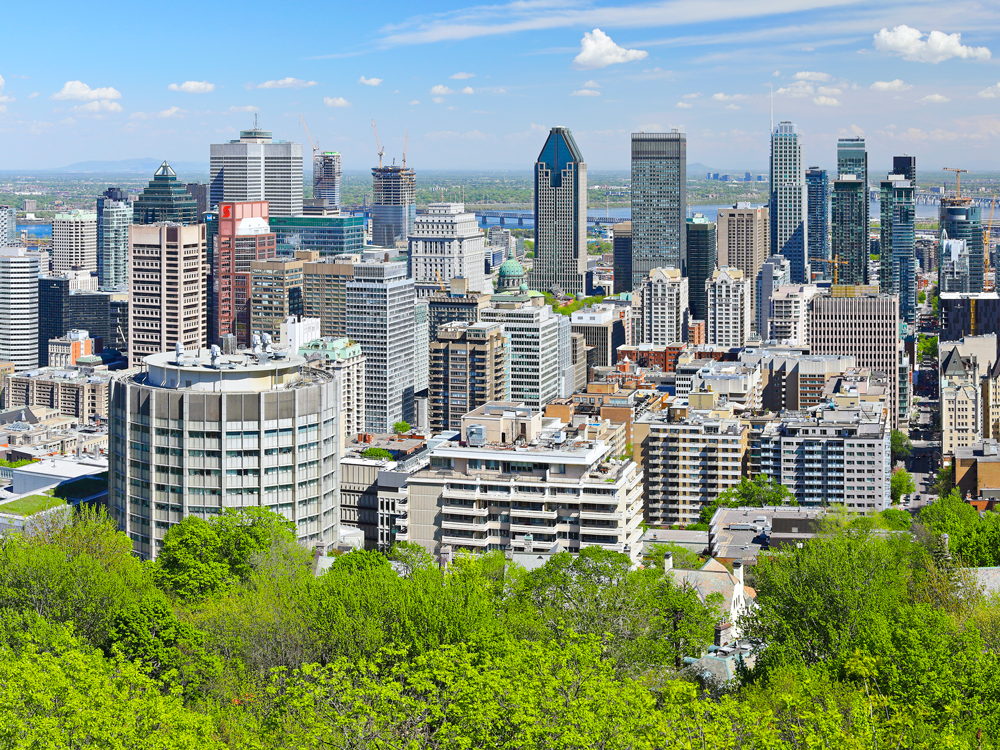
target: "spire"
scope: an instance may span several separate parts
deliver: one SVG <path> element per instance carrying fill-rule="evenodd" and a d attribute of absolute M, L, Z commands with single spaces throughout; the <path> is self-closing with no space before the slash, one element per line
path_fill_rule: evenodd
<path fill-rule="evenodd" d="M 170 166 L 168 162 L 164 160 L 161 165 L 154 174 L 154 177 L 176 177 L 176 173 Z"/>

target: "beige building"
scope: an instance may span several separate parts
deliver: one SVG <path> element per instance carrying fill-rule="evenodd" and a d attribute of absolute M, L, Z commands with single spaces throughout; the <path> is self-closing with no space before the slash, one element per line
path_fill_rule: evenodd
<path fill-rule="evenodd" d="M 593 350 L 591 357 L 593 366 L 602 367 L 613 366 L 616 362 L 617 349 L 627 343 L 625 321 L 630 312 L 630 308 L 621 308 L 609 304 L 586 307 L 571 314 L 572 334 L 583 334 L 587 345 Z"/>
<path fill-rule="evenodd" d="M 205 252 L 206 224 L 183 225 L 169 222 L 133 226 L 130 233 L 130 293 L 128 343 L 130 362 L 137 365 L 148 355 L 174 350 L 178 342 L 185 348 L 197 350 L 207 347 L 208 292 L 207 283 L 209 271 Z"/>
<path fill-rule="evenodd" d="M 676 268 L 655 268 L 645 277 L 638 291 L 640 313 L 638 317 L 639 329 L 638 342 L 660 346 L 686 341 L 688 336 L 689 294 L 689 280 Z"/>
<path fill-rule="evenodd" d="M 719 209 L 717 221 L 717 255 L 719 268 L 726 266 L 742 270 L 746 278 L 751 281 L 751 296 L 755 295 L 754 284 L 758 273 L 769 254 L 769 216 L 767 207 L 753 207 L 748 203 L 737 203 L 733 208 Z M 752 298 L 750 310 L 755 310 L 756 300 Z"/>
<path fill-rule="evenodd" d="M 346 450 L 347 443 L 365 431 L 365 367 L 366 359 L 360 345 L 345 338 L 320 338 L 307 343 L 298 349 L 298 355 L 305 358 L 310 366 L 339 374 L 341 398 L 341 423 L 343 427 L 341 435 L 341 453 Z"/>
<path fill-rule="evenodd" d="M 751 283 L 742 270 L 728 267 L 723 267 L 714 271 L 711 278 L 706 281 L 707 318 L 706 323 L 706 343 L 724 347 L 742 347 L 751 333 Z"/>
<path fill-rule="evenodd" d="M 97 213 L 75 210 L 70 213 L 56 214 L 52 224 L 52 270 L 57 273 L 76 268 L 88 271 L 97 272 Z"/>
<path fill-rule="evenodd" d="M 57 408 L 60 414 L 86 422 L 98 417 L 108 417 L 108 389 L 112 373 L 106 370 L 95 370 L 88 368 L 76 368 L 68 369 L 50 367 L 3 376 L 3 408 L 10 409 L 24 406 Z"/>
<path fill-rule="evenodd" d="M 761 337 L 787 345 L 809 347 L 809 322 L 812 299 L 821 292 L 816 285 L 789 285 L 779 287 L 771 293 L 769 330 L 766 336 Z"/>
<path fill-rule="evenodd" d="M 269 334 L 276 343 L 281 343 L 281 326 L 287 317 L 302 315 L 303 269 L 304 262 L 300 259 L 284 258 L 251 262 L 250 293 L 249 303 L 250 311 L 250 334 Z"/>
<path fill-rule="evenodd" d="M 953 455 L 957 448 L 966 448 L 974 445 L 982 440 L 983 417 L 980 384 L 980 363 L 975 355 L 963 356 L 961 348 L 956 346 L 947 350 L 943 355 L 939 380 L 941 400 L 940 407 L 942 442 L 942 456 Z"/>
<path fill-rule="evenodd" d="M 435 434 L 446 430 L 461 429 L 462 418 L 465 414 L 493 401 L 506 401 L 508 396 L 509 362 L 508 340 L 500 323 L 476 323 L 452 322 L 439 326 L 436 341 L 430 342 L 429 370 L 429 416 L 430 428 Z"/>
<path fill-rule="evenodd" d="M 339 256 L 327 261 L 320 261 L 318 251 L 298 251 L 295 257 L 304 261 L 302 271 L 302 294 L 303 316 L 319 318 L 321 322 L 321 333 L 323 337 L 346 337 L 346 315 L 347 283 L 353 279 L 355 263 L 361 263 L 361 255 L 351 255 Z"/>

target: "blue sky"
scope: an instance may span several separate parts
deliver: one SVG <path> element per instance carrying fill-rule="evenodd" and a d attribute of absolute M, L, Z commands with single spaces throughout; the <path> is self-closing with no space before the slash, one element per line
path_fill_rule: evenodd
<path fill-rule="evenodd" d="M 688 160 L 723 169 L 765 169 L 770 89 L 774 90 L 774 118 L 794 120 L 804 135 L 808 162 L 832 167 L 837 135 L 860 133 L 868 139 L 873 175 L 886 170 L 894 153 L 915 153 L 921 168 L 1000 169 L 1000 4 L 994 0 L 882 0 L 711 0 L 622 3 L 542 0 L 476 5 L 461 2 L 301 3 L 245 2 L 225 8 L 183 1 L 116 9 L 55 2 L 39 8 L 20 2 L 5 9 L 5 53 L 0 59 L 0 169 L 48 168 L 80 161 L 147 157 L 208 162 L 208 144 L 233 137 L 257 114 L 276 137 L 306 142 L 300 112 L 322 148 L 342 151 L 345 169 L 365 169 L 377 162 L 371 119 L 376 121 L 388 158 L 401 156 L 408 130 L 408 164 L 419 169 L 529 169 L 551 125 L 571 127 L 592 169 L 627 168 L 629 132 L 680 127 L 688 134 Z"/>

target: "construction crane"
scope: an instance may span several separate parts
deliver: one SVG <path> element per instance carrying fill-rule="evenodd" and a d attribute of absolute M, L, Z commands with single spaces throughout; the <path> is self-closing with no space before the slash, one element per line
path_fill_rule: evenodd
<path fill-rule="evenodd" d="M 300 113 L 300 119 L 307 134 L 307 137 L 311 145 L 313 153 L 314 161 L 317 155 L 318 149 L 318 144 L 313 141 L 307 126 L 304 120 L 304 118 Z"/>
<path fill-rule="evenodd" d="M 403 154 L 402 163 L 404 170 L 406 167 L 406 159 L 408 140 L 408 129 L 405 134 L 404 143 L 404 150 Z"/>
<path fill-rule="evenodd" d="M 969 171 L 966 169 L 952 168 L 943 168 L 943 171 L 952 171 L 956 173 L 957 187 L 957 196 L 955 197 L 961 198 L 961 190 L 960 177 L 961 173 L 966 173 Z"/>
<path fill-rule="evenodd" d="M 377 129 L 375 125 L 374 120 L 372 120 L 373 130 L 375 135 L 378 152 L 379 162 L 379 168 L 382 169 L 382 161 L 384 153 L 384 147 L 379 141 L 377 134 Z"/>
<path fill-rule="evenodd" d="M 838 285 L 838 265 L 848 265 L 848 260 L 841 261 L 838 254 L 833 260 L 827 259 L 820 259 L 814 258 L 810 259 L 810 263 L 814 262 L 833 265 L 833 284 Z"/>

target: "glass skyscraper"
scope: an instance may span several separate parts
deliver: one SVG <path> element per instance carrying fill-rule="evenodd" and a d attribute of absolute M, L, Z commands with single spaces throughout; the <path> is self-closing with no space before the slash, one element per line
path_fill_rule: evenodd
<path fill-rule="evenodd" d="M 984 241 L 982 229 L 981 209 L 971 204 L 971 199 L 966 197 L 949 197 L 941 199 L 940 212 L 940 230 L 942 239 L 965 240 L 967 245 L 969 272 L 969 293 L 983 292 L 985 268 Z"/>
<path fill-rule="evenodd" d="M 806 171 L 808 230 L 808 256 L 810 260 L 820 260 L 829 259 L 829 233 L 828 228 L 829 206 L 829 183 L 826 171 L 816 167 L 811 167 Z M 817 264 L 813 271 L 823 271 L 826 264 Z"/>
<path fill-rule="evenodd" d="M 133 206 L 128 201 L 127 191 L 112 186 L 97 201 L 97 269 L 100 288 L 109 289 L 128 283 L 129 277 L 128 264 L 130 227 L 133 221 Z"/>
<path fill-rule="evenodd" d="M 407 241 L 416 221 L 415 188 L 416 178 L 414 169 L 393 165 L 382 167 L 372 168 L 373 184 L 372 225 L 372 242 L 374 246 L 392 248 L 397 240 Z"/>
<path fill-rule="evenodd" d="M 707 219 L 704 215 L 700 213 L 686 219 L 687 273 L 689 280 L 689 307 L 692 318 L 704 321 L 707 316 L 707 299 L 706 280 L 711 279 L 717 264 L 717 251 L 716 224 Z"/>
<path fill-rule="evenodd" d="M 890 174 L 880 185 L 880 248 L 881 268 L 880 287 L 883 292 L 898 294 L 900 318 L 913 328 L 916 322 L 917 296 L 915 235 L 915 188 L 913 183 L 898 174 Z"/>
<path fill-rule="evenodd" d="M 789 259 L 792 283 L 809 283 L 807 208 L 807 190 L 801 138 L 794 123 L 783 120 L 774 130 L 771 136 L 770 191 L 769 211 L 771 255 L 782 255 Z"/>
<path fill-rule="evenodd" d="M 912 186 L 916 189 L 916 157 L 907 155 L 893 157 L 893 167 L 892 174 L 900 175 L 911 182 Z"/>
<path fill-rule="evenodd" d="M 868 161 L 865 138 L 861 136 L 838 138 L 837 151 L 838 170 L 837 177 L 839 178 L 845 175 L 853 175 L 863 183 L 865 196 L 864 205 L 865 214 L 864 218 L 865 238 L 870 248 L 870 215 L 871 209 L 868 188 Z"/>
<path fill-rule="evenodd" d="M 652 269 L 674 267 L 687 274 L 686 235 L 686 134 L 674 130 L 668 133 L 633 133 L 631 137 L 631 219 L 633 228 L 631 289 L 637 289 Z"/>
<path fill-rule="evenodd" d="M 188 224 L 196 224 L 199 220 L 196 199 L 187 192 L 185 184 L 178 181 L 176 174 L 165 160 L 154 174 L 153 178 L 134 203 L 132 208 L 134 224 L 150 224 L 166 221 Z"/>
<path fill-rule="evenodd" d="M 841 263 L 835 267 L 838 284 L 845 285 L 862 285 L 867 283 L 868 275 L 869 245 L 865 222 L 867 214 L 865 208 L 866 199 L 864 182 L 855 176 L 844 176 L 834 181 L 831 205 L 832 251 L 835 260 Z"/>

